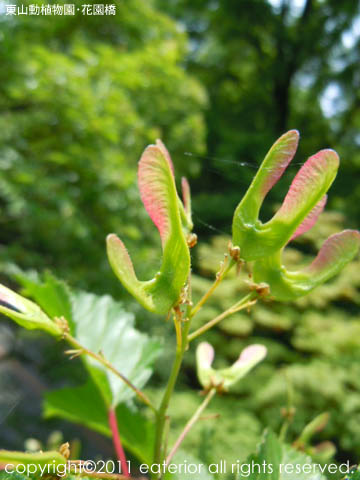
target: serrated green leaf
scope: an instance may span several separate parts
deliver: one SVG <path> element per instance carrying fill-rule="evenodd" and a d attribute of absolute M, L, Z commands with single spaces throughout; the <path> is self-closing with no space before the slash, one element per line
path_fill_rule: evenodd
<path fill-rule="evenodd" d="M 122 305 L 115 301 L 109 296 L 100 296 L 83 292 L 71 296 L 74 327 L 74 335 L 79 342 L 87 348 L 95 352 L 101 351 L 105 357 L 109 361 L 138 388 L 142 388 L 146 384 L 152 373 L 152 366 L 161 349 L 161 345 L 158 340 L 152 339 L 136 330 L 134 326 L 134 316 L 123 309 Z M 134 392 L 120 379 L 107 369 L 90 357 L 84 357 L 85 362 L 97 384 L 109 403 L 115 405 L 129 400 L 134 396 Z M 109 385 L 109 392 L 104 391 L 104 385 Z"/>
<path fill-rule="evenodd" d="M 81 345 L 96 353 L 102 352 L 105 358 L 110 362 L 138 388 L 142 388 L 151 376 L 153 363 L 160 352 L 161 345 L 159 341 L 151 338 L 135 329 L 133 314 L 126 312 L 120 303 L 115 301 L 109 296 L 99 296 L 84 292 L 71 292 L 64 282 L 58 280 L 48 273 L 42 278 L 30 278 L 24 274 L 16 276 L 27 292 L 48 312 L 70 319 L 69 325 L 71 333 Z M 134 397 L 134 392 L 119 378 L 91 357 L 83 355 L 82 359 L 101 392 L 106 403 L 113 406 L 129 400 Z"/>
<path fill-rule="evenodd" d="M 59 417 L 85 426 L 106 436 L 111 437 L 111 432 L 109 427 L 107 410 L 101 395 L 93 382 L 89 381 L 85 385 L 74 388 L 66 388 L 45 393 L 44 412 L 46 418 Z M 116 412 L 120 435 L 124 446 L 140 460 L 146 463 L 151 463 L 154 439 L 154 429 L 153 424 L 146 419 L 139 413 L 131 409 L 125 404 L 117 405 Z"/>
<path fill-rule="evenodd" d="M 316 467 L 314 472 L 313 464 L 311 458 L 303 453 L 296 450 L 280 441 L 272 431 L 268 430 L 265 434 L 256 454 L 249 457 L 245 463 L 251 467 L 252 463 L 260 465 L 260 468 L 256 467 L 251 468 L 249 475 L 245 473 L 239 475 L 239 479 L 258 480 L 294 480 L 294 478 L 301 480 L 325 480 L 325 478 Z M 305 465 L 311 465 L 311 473 L 304 473 L 301 468 Z M 292 473 L 288 473 L 291 469 L 295 469 Z M 295 471 L 297 466 L 300 471 Z"/>

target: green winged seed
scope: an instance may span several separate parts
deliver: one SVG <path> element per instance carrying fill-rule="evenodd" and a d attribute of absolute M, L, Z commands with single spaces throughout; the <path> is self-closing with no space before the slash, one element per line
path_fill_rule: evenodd
<path fill-rule="evenodd" d="M 149 215 L 159 231 L 161 239 L 163 254 L 160 270 L 153 279 L 146 281 L 141 281 L 137 279 L 130 257 L 122 241 L 114 234 L 110 234 L 107 238 L 107 249 L 110 265 L 123 285 L 138 301 L 145 308 L 155 313 L 162 314 L 167 313 L 178 301 L 190 270 L 190 256 L 182 223 L 180 201 L 176 189 L 171 160 L 165 146 L 158 140 L 156 145 L 151 145 L 146 148 L 139 162 L 138 175 L 138 181 L 141 198 Z"/>
<path fill-rule="evenodd" d="M 336 275 L 358 254 L 360 246 L 360 233 L 355 230 L 343 230 L 345 231 L 330 236 L 324 243 L 314 261 L 307 267 L 300 271 L 288 271 L 282 264 L 282 252 L 280 251 L 270 257 L 254 262 L 253 273 L 254 281 L 258 283 L 263 282 L 267 283 L 270 288 L 270 294 L 275 300 L 282 301 L 291 301 L 308 293 L 331 278 Z"/>
<path fill-rule="evenodd" d="M 233 229 L 233 245 L 241 247 L 241 255 L 245 260 L 254 255 L 251 248 L 249 239 L 256 240 L 256 235 L 262 230 L 262 224 L 258 218 L 261 206 L 267 194 L 275 184 L 281 177 L 295 154 L 299 139 L 299 134 L 297 130 L 291 130 L 283 135 L 276 141 L 267 154 L 245 195 L 237 207 L 234 213 L 232 231 Z"/>
<path fill-rule="evenodd" d="M 53 335 L 58 336 L 62 335 L 62 330 L 57 326 L 55 322 L 50 319 L 36 304 L 21 296 L 4 286 L 0 284 L 0 313 L 4 314 L 26 329 L 38 329 L 43 330 Z"/>
<path fill-rule="evenodd" d="M 294 156 L 297 147 L 299 135 L 295 129 L 283 135 L 271 148 L 247 192 L 235 211 L 233 222 L 233 245 L 240 247 L 241 256 L 244 260 L 251 261 L 266 257 L 275 253 L 285 246 L 292 238 L 312 227 L 326 202 L 326 193 L 335 179 L 339 164 L 339 158 L 335 151 L 328 149 L 319 152 L 308 159 L 298 172 L 293 181 L 281 207 L 271 220 L 263 224 L 258 217 L 260 209 L 266 195 L 279 179 Z"/>
<path fill-rule="evenodd" d="M 281 177 L 295 154 L 298 144 L 299 138 L 299 134 L 297 130 L 291 130 L 284 134 L 276 141 L 267 154 L 245 195 L 235 211 L 233 225 L 235 238 L 240 234 L 243 226 L 256 224 L 261 206 L 266 195 Z"/>
<path fill-rule="evenodd" d="M 206 391 L 213 387 L 226 392 L 228 389 L 242 378 L 254 367 L 261 361 L 264 359 L 267 353 L 266 347 L 262 345 L 251 345 L 245 348 L 241 353 L 238 359 L 231 367 L 217 370 L 212 368 L 212 364 L 214 357 L 214 349 L 208 342 L 201 342 L 197 348 L 196 354 L 197 364 L 197 372 L 200 383 Z"/>

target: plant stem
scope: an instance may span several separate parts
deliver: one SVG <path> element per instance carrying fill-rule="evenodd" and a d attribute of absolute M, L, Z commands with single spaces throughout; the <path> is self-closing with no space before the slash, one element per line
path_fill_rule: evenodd
<path fill-rule="evenodd" d="M 115 450 L 117 457 L 120 462 L 121 466 L 121 471 L 125 477 L 130 477 L 126 456 L 123 448 L 118 427 L 115 409 L 111 407 L 108 413 L 109 425 L 112 433 L 112 437 Z"/>
<path fill-rule="evenodd" d="M 86 472 L 82 472 L 76 475 L 80 477 L 86 476 L 85 477 L 104 479 L 111 480 L 124 480 L 128 478 L 124 475 L 106 473 L 102 472 L 90 472 L 92 473 Z"/>
<path fill-rule="evenodd" d="M 0 450 L 0 464 L 3 465 L 11 464 L 15 465 L 22 464 L 26 465 L 31 464 L 35 464 L 39 466 L 49 465 L 53 466 L 62 465 L 66 465 L 67 460 L 62 454 L 57 451 L 37 452 L 31 453 L 27 452 L 15 451 Z"/>
<path fill-rule="evenodd" d="M 174 445 L 166 459 L 166 465 L 168 465 L 181 444 L 191 429 L 194 425 L 199 419 L 202 413 L 208 405 L 216 393 L 216 389 L 212 388 L 208 393 L 199 407 L 191 418 L 187 423 L 182 432 L 176 441 Z"/>
<path fill-rule="evenodd" d="M 225 276 L 235 263 L 233 259 L 229 260 L 229 256 L 226 256 L 223 262 L 219 271 L 216 275 L 216 279 L 210 288 L 203 296 L 190 312 L 190 318 L 196 315 L 196 314 L 201 308 L 204 304 L 211 296 L 215 290 L 219 285 Z"/>
<path fill-rule="evenodd" d="M 165 419 L 164 432 L 163 450 L 162 455 L 163 458 L 166 458 L 168 449 L 168 440 L 170 429 L 170 417 L 167 415 Z"/>
<path fill-rule="evenodd" d="M 102 354 L 98 354 L 88 349 L 82 345 L 73 337 L 68 333 L 64 333 L 64 337 L 70 344 L 77 349 L 74 351 L 69 351 L 66 353 L 73 353 L 75 356 L 83 354 L 87 355 L 91 357 L 100 363 L 122 380 L 128 387 L 132 389 L 139 398 L 148 406 L 154 411 L 156 412 L 156 408 L 151 402 L 149 398 L 140 390 L 134 385 L 105 358 Z"/>
<path fill-rule="evenodd" d="M 234 313 L 247 308 L 253 305 L 256 301 L 257 292 L 251 292 L 238 302 L 228 309 L 221 314 L 210 321 L 188 336 L 188 343 L 189 343 L 196 338 L 201 335 L 220 322 L 220 321 Z"/>
<path fill-rule="evenodd" d="M 155 440 L 154 459 L 153 464 L 160 464 L 162 460 L 162 444 L 166 419 L 166 414 L 169 404 L 171 396 L 173 392 L 180 369 L 182 363 L 183 357 L 188 345 L 187 340 L 190 323 L 189 319 L 185 320 L 181 336 L 178 334 L 179 330 L 179 325 L 176 325 L 177 337 L 176 355 L 173 364 L 167 385 L 159 408 L 156 417 L 156 433 Z M 161 475 L 154 474 L 152 478 L 161 478 Z M 182 320 L 175 316 L 175 322 L 181 322 Z"/>

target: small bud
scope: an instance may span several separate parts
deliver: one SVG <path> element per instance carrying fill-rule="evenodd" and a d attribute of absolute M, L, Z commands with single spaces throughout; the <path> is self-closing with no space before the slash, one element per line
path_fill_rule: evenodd
<path fill-rule="evenodd" d="M 186 238 L 188 247 L 191 248 L 193 248 L 197 243 L 197 235 L 194 233 L 189 233 Z"/>
<path fill-rule="evenodd" d="M 270 288 L 268 284 L 264 282 L 258 283 L 257 283 L 250 281 L 246 281 L 247 285 L 248 284 L 251 291 L 255 291 L 260 297 L 267 297 L 270 293 Z"/>
<path fill-rule="evenodd" d="M 53 321 L 42 311 L 38 305 L 0 284 L 0 312 L 9 317 L 21 326 L 28 329 L 37 329 L 44 330 L 53 335 L 60 336 L 62 332 L 58 325 Z"/>
<path fill-rule="evenodd" d="M 235 262 L 239 262 L 241 260 L 240 255 L 240 247 L 236 246 L 232 246 L 234 245 L 230 242 L 229 241 L 228 249 L 230 256 Z"/>
<path fill-rule="evenodd" d="M 66 442 L 61 445 L 59 449 L 59 453 L 65 457 L 68 460 L 70 456 L 70 446 L 69 442 Z"/>

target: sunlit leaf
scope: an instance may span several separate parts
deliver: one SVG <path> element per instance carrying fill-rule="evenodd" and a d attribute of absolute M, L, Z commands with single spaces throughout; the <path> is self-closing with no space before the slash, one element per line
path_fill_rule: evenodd
<path fill-rule="evenodd" d="M 43 280 L 39 277 L 33 278 L 23 275 L 16 276 L 26 289 L 41 307 L 59 317 L 63 316 L 68 320 L 71 334 L 86 348 L 96 353 L 101 352 L 104 356 L 110 362 L 138 388 L 142 388 L 151 376 L 153 363 L 160 351 L 160 343 L 135 329 L 133 314 L 126 312 L 121 303 L 115 301 L 109 296 L 99 296 L 84 292 L 73 292 L 63 283 L 48 273 Z M 82 359 L 98 386 L 105 400 L 108 405 L 116 405 L 132 398 L 134 393 L 122 380 L 89 356 L 82 355 Z"/>

